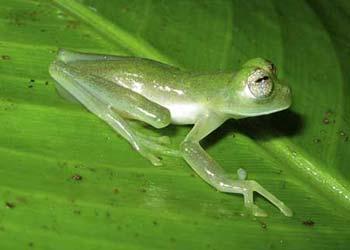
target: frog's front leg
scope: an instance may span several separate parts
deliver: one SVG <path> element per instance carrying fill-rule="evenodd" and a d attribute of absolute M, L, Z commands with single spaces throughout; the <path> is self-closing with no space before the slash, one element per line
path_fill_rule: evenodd
<path fill-rule="evenodd" d="M 132 91 L 107 80 L 94 75 L 84 74 L 76 67 L 71 66 L 60 60 L 55 60 L 50 67 L 50 73 L 54 79 L 58 82 L 57 84 L 73 96 L 89 110 L 107 123 L 124 138 L 128 140 L 133 147 L 142 155 L 149 160 L 155 165 L 161 165 L 160 159 L 151 152 L 156 151 L 163 154 L 176 155 L 177 151 L 168 148 L 153 141 L 148 141 L 145 137 L 141 137 L 137 135 L 130 126 L 123 118 L 122 115 L 143 121 L 155 127 L 160 128 L 166 126 L 170 123 L 170 114 L 167 109 L 150 101 L 142 96 Z"/>
<path fill-rule="evenodd" d="M 233 193 L 240 193 L 244 195 L 244 203 L 246 207 L 252 211 L 253 215 L 258 216 L 266 216 L 267 214 L 253 203 L 253 192 L 257 192 L 259 193 L 279 208 L 282 213 L 287 216 L 292 216 L 292 211 L 273 195 L 256 182 L 249 180 L 232 180 L 225 172 L 205 151 L 199 144 L 200 140 L 204 138 L 223 123 L 226 119 L 215 114 L 209 113 L 197 121 L 194 127 L 185 139 L 181 146 L 185 160 L 199 176 L 216 189 L 222 192 Z"/>

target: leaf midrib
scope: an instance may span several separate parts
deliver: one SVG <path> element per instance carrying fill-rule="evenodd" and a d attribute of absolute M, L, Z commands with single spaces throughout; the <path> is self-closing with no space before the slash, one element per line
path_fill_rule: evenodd
<path fill-rule="evenodd" d="M 97 32 L 108 38 L 112 44 L 115 43 L 127 49 L 131 54 L 135 54 L 140 56 L 159 60 L 170 65 L 179 66 L 179 64 L 167 56 L 160 52 L 152 46 L 146 41 L 139 37 L 136 38 L 120 27 L 115 24 L 110 22 L 104 18 L 98 15 L 94 12 L 83 5 L 73 0 L 54 0 L 58 7 L 68 10 L 71 14 L 77 17 L 93 28 Z"/>

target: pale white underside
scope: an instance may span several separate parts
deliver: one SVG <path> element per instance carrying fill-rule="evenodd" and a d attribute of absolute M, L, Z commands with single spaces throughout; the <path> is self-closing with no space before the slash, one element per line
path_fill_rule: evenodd
<path fill-rule="evenodd" d="M 174 124 L 193 124 L 198 120 L 199 116 L 205 112 L 203 107 L 199 104 L 191 103 L 178 103 L 166 104 L 161 105 L 165 107 L 170 111 L 171 117 L 171 123 Z"/>

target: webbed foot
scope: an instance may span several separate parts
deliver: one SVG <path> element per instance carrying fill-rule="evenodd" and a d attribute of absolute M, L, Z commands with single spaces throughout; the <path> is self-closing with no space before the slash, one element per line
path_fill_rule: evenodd
<path fill-rule="evenodd" d="M 170 144 L 170 140 L 169 137 L 165 136 L 157 137 L 149 137 L 145 135 L 140 135 L 139 133 L 137 134 L 138 148 L 135 149 L 143 156 L 147 159 L 150 160 L 153 165 L 158 166 L 162 165 L 161 159 L 160 155 L 164 155 L 176 157 L 180 157 L 182 156 L 180 151 L 171 148 L 167 146 L 164 145 L 166 144 Z"/>
<path fill-rule="evenodd" d="M 289 217 L 293 215 L 293 213 L 291 209 L 290 209 L 281 201 L 255 181 L 247 180 L 249 181 L 243 181 L 241 185 L 243 189 L 244 201 L 245 207 L 251 210 L 252 214 L 255 216 L 260 216 L 262 217 L 267 216 L 267 213 L 256 205 L 254 204 L 253 197 L 253 193 L 256 192 L 263 196 L 264 197 L 276 206 L 284 215 Z"/>

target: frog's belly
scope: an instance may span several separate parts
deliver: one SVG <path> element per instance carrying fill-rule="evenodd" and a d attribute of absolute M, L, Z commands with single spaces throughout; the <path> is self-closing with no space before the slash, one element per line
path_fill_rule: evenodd
<path fill-rule="evenodd" d="M 171 123 L 174 124 L 193 124 L 198 120 L 199 116 L 205 112 L 203 107 L 201 105 L 193 103 L 179 103 L 177 104 L 163 104 L 162 106 L 166 107 L 170 112 L 171 116 Z"/>

